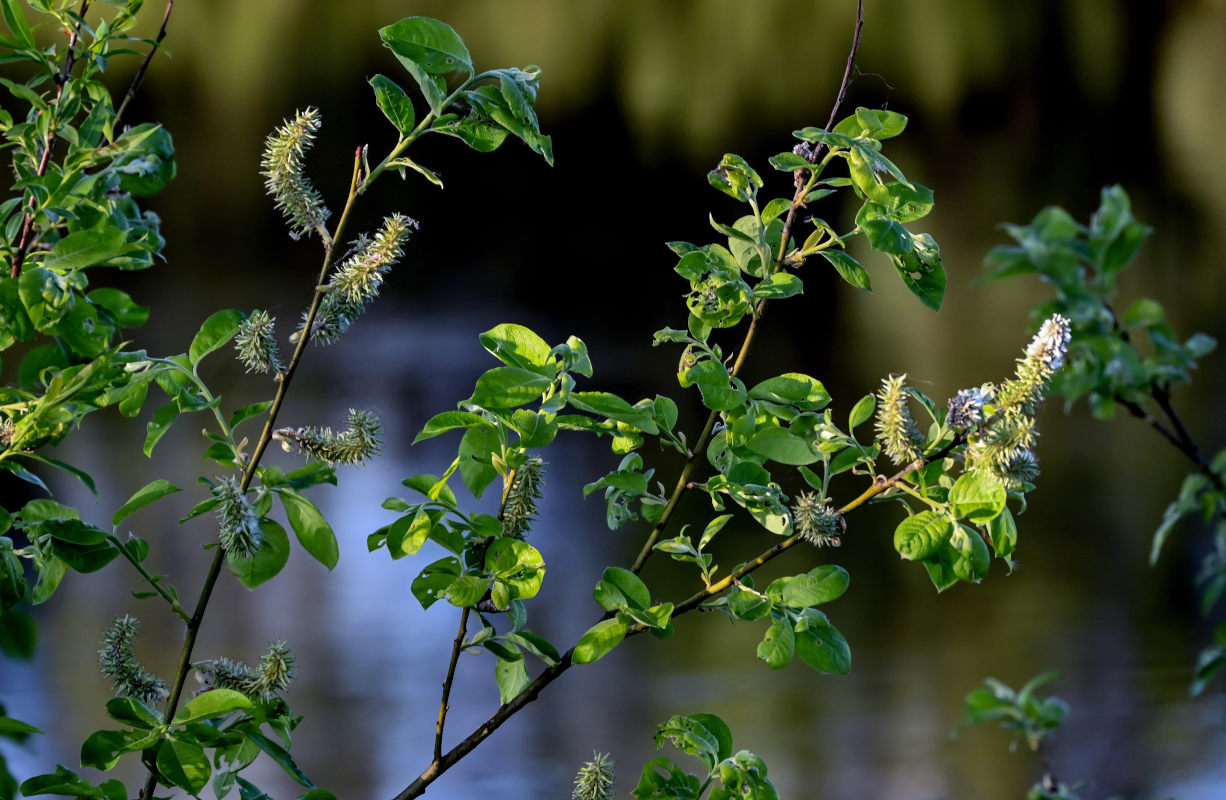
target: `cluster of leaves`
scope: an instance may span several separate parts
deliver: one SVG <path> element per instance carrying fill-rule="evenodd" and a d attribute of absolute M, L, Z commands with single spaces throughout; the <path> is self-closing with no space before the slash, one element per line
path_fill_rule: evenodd
<path fill-rule="evenodd" d="M 1202 592 L 1202 613 L 1209 614 L 1226 589 L 1226 448 L 1206 458 L 1172 405 L 1172 390 L 1189 382 L 1198 360 L 1215 350 L 1217 341 L 1202 332 L 1181 340 L 1167 321 L 1164 307 L 1148 296 L 1133 300 L 1121 314 L 1115 308 L 1121 274 L 1132 265 L 1151 229 L 1135 220 L 1128 195 L 1119 185 L 1102 189 L 1101 205 L 1084 226 L 1059 207 L 1046 207 L 1027 225 L 1004 226 L 1017 244 L 997 247 L 988 254 L 985 265 L 993 270 L 981 282 L 1019 275 L 1037 275 L 1054 288 L 1058 297 L 1035 308 L 1036 318 L 1059 312 L 1071 321 L 1073 335 L 1066 368 L 1052 380 L 1052 392 L 1064 394 L 1070 406 L 1085 397 L 1094 416 L 1108 420 L 1119 407 L 1150 425 L 1194 464 L 1175 499 L 1169 504 L 1153 537 L 1150 563 L 1156 563 L 1167 540 L 1180 520 L 1196 516 L 1213 529 L 1210 549 L 1203 557 L 1197 581 Z M 1226 621 L 1218 625 L 1214 642 L 1200 653 L 1191 692 L 1199 694 L 1210 679 L 1226 665 Z"/>
<path fill-rule="evenodd" d="M 0 126 L 15 176 L 12 196 L 0 204 L 0 251 L 5 267 L 0 273 L 0 351 L 41 338 L 45 343 L 26 348 L 17 371 L 18 385 L 0 388 L 0 468 L 45 489 L 29 466 L 36 462 L 62 468 L 89 482 L 78 470 L 35 452 L 40 447 L 60 441 L 88 412 L 117 402 L 127 379 L 115 340 L 122 329 L 142 326 L 150 312 L 120 290 L 105 286 L 89 289 L 98 267 L 137 271 L 152 266 L 164 244 L 157 215 L 141 208 L 140 199 L 160 192 L 176 173 L 171 135 L 153 123 L 120 129 L 120 114 L 101 78 L 115 56 L 128 54 L 139 0 L 118 3 L 111 16 L 89 25 L 64 2 L 36 2 L 29 4 L 48 18 L 45 24 L 67 36 L 68 43 L 40 41 L 15 0 L 0 3 L 11 36 L 0 38 L 3 62 L 24 64 L 30 76 L 23 82 L 0 78 L 18 107 L 25 106 L 24 120 L 16 120 L 11 110 L 0 110 Z"/>
<path fill-rule="evenodd" d="M 984 686 L 968 693 L 965 699 L 965 718 L 959 728 L 995 722 L 1012 733 L 1011 750 L 1021 743 L 1030 751 L 1041 756 L 1045 740 L 1063 724 L 1068 714 L 1068 706 L 1058 696 L 1042 697 L 1035 693 L 1038 688 L 1058 677 L 1058 673 L 1048 672 L 1034 677 L 1019 690 L 1015 690 L 995 678 L 986 678 Z M 1086 784 L 1069 786 L 1057 780 L 1052 773 L 1044 757 L 1045 775 L 1028 791 L 1027 800 L 1079 800 L 1074 792 Z"/>
<path fill-rule="evenodd" d="M 662 748 L 667 741 L 677 749 L 701 759 L 708 771 L 702 776 L 687 773 L 666 757 L 652 759 L 644 766 L 640 780 L 632 795 L 638 800 L 729 800 L 736 797 L 745 800 L 778 800 L 777 790 L 767 776 L 767 766 L 761 758 L 746 749 L 733 753 L 733 741 L 730 729 L 720 717 L 709 712 L 684 716 L 676 716 L 659 726 L 655 738 L 657 748 Z"/>

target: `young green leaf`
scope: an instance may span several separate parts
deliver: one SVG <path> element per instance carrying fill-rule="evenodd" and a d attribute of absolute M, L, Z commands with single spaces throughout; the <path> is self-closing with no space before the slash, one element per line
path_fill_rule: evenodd
<path fill-rule="evenodd" d="M 626 624 L 617 618 L 600 621 L 586 632 L 575 646 L 572 656 L 572 662 L 576 664 L 587 664 L 597 661 L 613 649 L 624 639 L 626 632 Z"/>
<path fill-rule="evenodd" d="M 163 479 L 157 479 L 139 490 L 120 507 L 114 514 L 112 518 L 112 523 L 115 528 L 134 512 L 168 495 L 182 490 Z"/>
<path fill-rule="evenodd" d="M 412 131 L 415 123 L 415 114 L 411 100 L 400 86 L 389 78 L 381 74 L 377 74 L 368 80 L 375 93 L 377 105 L 402 135 Z"/>
<path fill-rule="evenodd" d="M 307 498 L 287 488 L 276 490 L 283 503 L 289 522 L 301 544 L 307 552 L 331 570 L 335 567 L 339 559 L 339 550 L 336 535 L 317 506 Z"/>

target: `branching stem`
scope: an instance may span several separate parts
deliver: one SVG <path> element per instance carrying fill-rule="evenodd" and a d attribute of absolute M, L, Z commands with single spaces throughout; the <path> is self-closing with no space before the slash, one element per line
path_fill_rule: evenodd
<path fill-rule="evenodd" d="M 245 470 L 240 485 L 240 492 L 246 492 L 255 476 L 264 453 L 271 439 L 277 415 L 308 344 L 313 323 L 325 295 L 326 278 L 333 262 L 336 242 L 340 241 L 356 199 L 362 160 L 360 147 L 355 156 L 350 189 L 345 207 L 325 254 L 318 278 L 315 282 L 316 289 L 303 328 L 304 334 L 300 336 L 289 364 L 282 377 L 259 439 Z M 191 665 L 191 657 L 204 614 L 221 571 L 225 555 L 224 549 L 218 545 L 193 613 L 187 624 L 181 657 L 164 715 L 165 724 L 169 724 L 176 712 Z M 141 795 L 142 800 L 152 800 L 157 784 L 157 773 L 151 769 Z"/>
<path fill-rule="evenodd" d="M 430 784 L 480 744 L 508 719 L 537 697 L 542 690 L 572 666 L 573 646 L 553 665 L 547 668 L 513 698 L 499 707 L 489 719 L 447 753 L 440 753 L 442 711 L 433 760 L 423 773 L 396 796 L 394 800 L 405 800 L 421 796 Z M 671 518 L 681 496 L 688 487 L 698 459 L 702 456 L 719 418 L 718 412 L 712 410 L 698 439 L 691 448 L 681 473 L 661 518 L 653 528 L 633 564 L 632 572 L 640 571 Z M 703 600 L 724 590 L 734 581 L 756 569 L 802 539 L 795 534 L 764 553 L 756 559 L 683 603 L 675 609 L 673 616 L 695 609 Z M 787 244 L 796 213 L 808 191 L 808 181 L 799 181 L 781 233 L 779 252 L 772 271 L 782 270 L 787 254 Z M 889 479 L 878 478 L 870 489 L 841 509 L 839 513 L 847 513 L 894 485 L 908 473 L 923 466 L 926 461 L 921 457 Z M 827 128 L 832 124 L 846 93 L 859 44 L 863 18 L 863 2 L 858 3 L 854 37 L 848 63 Z M 757 305 L 730 373 L 735 377 L 744 364 L 767 302 L 762 300 Z M 371 172 L 372 176 L 386 168 L 386 163 L 399 152 L 399 148 Z M 627 635 L 634 635 L 647 630 L 643 625 L 628 628 Z M 466 83 L 464 88 L 482 78 L 478 76 Z M 424 119 L 414 134 L 427 123 Z"/>

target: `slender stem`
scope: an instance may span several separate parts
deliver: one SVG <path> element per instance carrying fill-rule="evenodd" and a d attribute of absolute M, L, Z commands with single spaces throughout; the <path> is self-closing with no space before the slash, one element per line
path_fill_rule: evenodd
<path fill-rule="evenodd" d="M 335 254 L 335 242 L 340 241 L 356 199 L 362 160 L 360 147 L 356 153 L 348 199 L 329 246 L 325 253 L 319 276 L 315 282 L 315 292 L 302 329 L 302 333 L 286 370 L 283 374 L 258 442 L 244 472 L 240 485 L 240 492 L 246 492 L 254 478 L 261 459 L 271 439 L 276 417 L 281 407 L 293 377 L 305 352 L 315 318 L 326 292 L 323 288 Z M 224 548 L 218 546 L 203 585 L 193 613 L 187 624 L 183 649 L 172 690 L 168 699 L 164 719 L 168 725 L 175 714 L 191 664 L 191 656 L 202 621 L 225 558 Z M 151 769 L 140 797 L 144 800 L 152 800 L 157 783 L 157 772 Z"/>
<path fill-rule="evenodd" d="M 462 649 L 463 640 L 466 634 L 470 611 L 470 607 L 463 607 L 460 624 L 454 641 L 447 673 L 442 686 L 442 693 L 434 743 L 434 749 L 433 753 L 434 763 L 438 763 L 442 757 L 442 744 L 445 720 L 449 707 L 448 702 L 460 653 Z"/>
<path fill-rule="evenodd" d="M 151 48 L 138 69 L 115 115 L 113 123 L 116 128 L 130 102 L 141 86 L 146 72 L 151 61 L 167 34 L 168 23 L 174 6 L 174 0 L 168 0 L 165 10 L 160 30 L 152 44 Z"/>
<path fill-rule="evenodd" d="M 190 622 L 190 619 L 178 601 L 164 589 L 160 581 L 156 580 L 148 571 L 141 562 L 137 560 L 129 550 L 127 544 L 120 541 L 118 537 L 112 534 L 106 537 L 116 548 L 133 566 L 153 589 L 158 594 L 170 605 L 172 611 L 185 622 Z"/>
<path fill-rule="evenodd" d="M 1177 433 L 1147 411 L 1139 404 L 1120 395 L 1115 395 L 1115 401 L 1124 407 L 1135 417 L 1149 425 L 1167 440 L 1200 470 L 1219 492 L 1226 490 L 1222 479 L 1205 460 L 1183 425 L 1170 403 L 1169 396 L 1163 393 L 1163 399 L 1159 400 L 1159 390 L 1155 387 L 1151 391 L 1169 419 L 1174 422 L 1179 432 Z"/>

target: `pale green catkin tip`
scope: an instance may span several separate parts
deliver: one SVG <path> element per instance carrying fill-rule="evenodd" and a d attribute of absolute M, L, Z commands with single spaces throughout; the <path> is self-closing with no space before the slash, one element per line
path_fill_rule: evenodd
<path fill-rule="evenodd" d="M 612 794 L 615 763 L 609 759 L 608 754 L 593 753 L 593 758 L 582 766 L 577 772 L 572 793 L 572 800 L 611 800 Z"/>
<path fill-rule="evenodd" d="M 906 464 L 918 457 L 924 438 L 912 419 L 907 402 L 906 374 L 885 377 L 877 396 L 876 417 L 876 437 L 886 455 L 897 465 Z"/>

